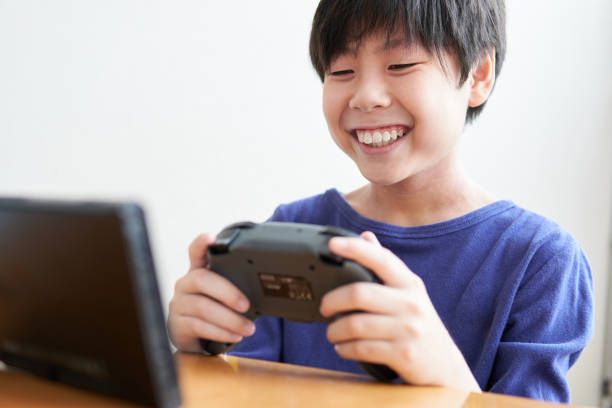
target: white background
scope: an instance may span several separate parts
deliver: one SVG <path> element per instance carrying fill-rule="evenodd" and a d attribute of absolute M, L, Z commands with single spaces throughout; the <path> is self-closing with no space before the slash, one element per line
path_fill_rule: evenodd
<path fill-rule="evenodd" d="M 215 231 L 236 220 L 264 221 L 278 204 L 319 193 L 333 185 L 345 193 L 365 183 L 357 169 L 330 140 L 321 111 L 321 85 L 308 61 L 308 36 L 316 0 L 218 1 L 58 1 L 0 0 L 0 194 L 55 198 L 133 199 L 143 203 L 148 213 L 165 305 L 171 297 L 174 281 L 187 270 L 187 244 L 201 231 Z M 496 194 L 549 217 L 568 229 L 582 244 L 592 264 L 596 299 L 596 334 L 570 375 L 574 403 L 598 405 L 604 333 L 612 184 L 612 45 L 612 2 L 605 0 L 575 1 L 517 1 L 508 1 L 508 56 L 494 92 L 482 116 L 466 131 L 462 145 L 463 158 L 475 178 Z"/>

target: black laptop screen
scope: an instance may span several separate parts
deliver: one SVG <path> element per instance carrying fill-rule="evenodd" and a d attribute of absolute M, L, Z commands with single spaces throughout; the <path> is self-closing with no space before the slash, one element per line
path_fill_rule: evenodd
<path fill-rule="evenodd" d="M 52 379 L 150 405 L 163 406 L 177 406 L 179 398 L 175 370 L 166 333 L 161 303 L 143 213 L 137 204 L 75 203 L 6 199 L 0 201 L 0 360 L 11 366 L 18 367 Z"/>

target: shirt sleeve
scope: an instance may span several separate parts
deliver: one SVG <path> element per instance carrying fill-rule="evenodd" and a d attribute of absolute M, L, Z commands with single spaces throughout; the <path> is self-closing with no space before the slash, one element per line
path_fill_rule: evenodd
<path fill-rule="evenodd" d="M 227 354 L 243 357 L 273 361 L 282 361 L 283 322 L 281 318 L 269 316 L 261 316 L 255 320 L 256 331 L 252 336 L 246 337 Z M 276 221 L 287 221 L 286 217 L 283 212 L 283 205 L 277 207 L 272 216 L 265 222 Z"/>
<path fill-rule="evenodd" d="M 591 272 L 587 259 L 578 244 L 568 234 L 552 238 L 541 246 L 533 257 L 516 292 L 506 327 L 499 345 L 487 391 L 551 401 L 569 402 L 569 387 L 566 380 L 566 374 L 590 339 L 593 328 L 593 292 Z"/>

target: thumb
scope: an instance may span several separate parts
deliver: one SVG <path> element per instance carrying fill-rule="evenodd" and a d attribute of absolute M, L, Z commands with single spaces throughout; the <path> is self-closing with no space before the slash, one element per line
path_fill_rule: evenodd
<path fill-rule="evenodd" d="M 190 270 L 197 268 L 206 266 L 207 262 L 206 255 L 208 246 L 215 242 L 215 235 L 209 233 L 205 233 L 200 235 L 193 241 L 189 247 Z"/>

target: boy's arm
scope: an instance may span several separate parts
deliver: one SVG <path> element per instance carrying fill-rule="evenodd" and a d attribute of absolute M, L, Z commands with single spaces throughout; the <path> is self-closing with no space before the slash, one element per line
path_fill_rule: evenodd
<path fill-rule="evenodd" d="M 350 313 L 339 318 L 328 326 L 327 337 L 341 357 L 358 361 L 387 365 L 409 384 L 420 385 L 437 385 L 477 392 L 481 390 L 462 354 L 446 329 L 428 295 L 423 281 L 390 251 L 380 245 L 373 233 L 364 231 L 359 238 L 347 237 L 331 239 L 329 245 L 332 252 L 358 262 L 372 270 L 381 280 L 383 284 L 361 282 L 345 285 L 331 291 L 324 296 L 321 303 L 322 316 L 332 316 L 357 310 L 361 313 Z"/>
<path fill-rule="evenodd" d="M 592 334 L 593 318 L 592 280 L 589 266 L 581 249 L 571 237 L 567 235 L 558 237 L 542 246 L 532 263 L 542 265 L 534 271 L 528 270 L 516 294 L 505 331 L 501 339 L 491 377 L 487 386 L 488 391 L 553 401 L 569 402 L 569 389 L 566 379 L 567 371 L 576 360 Z"/>

